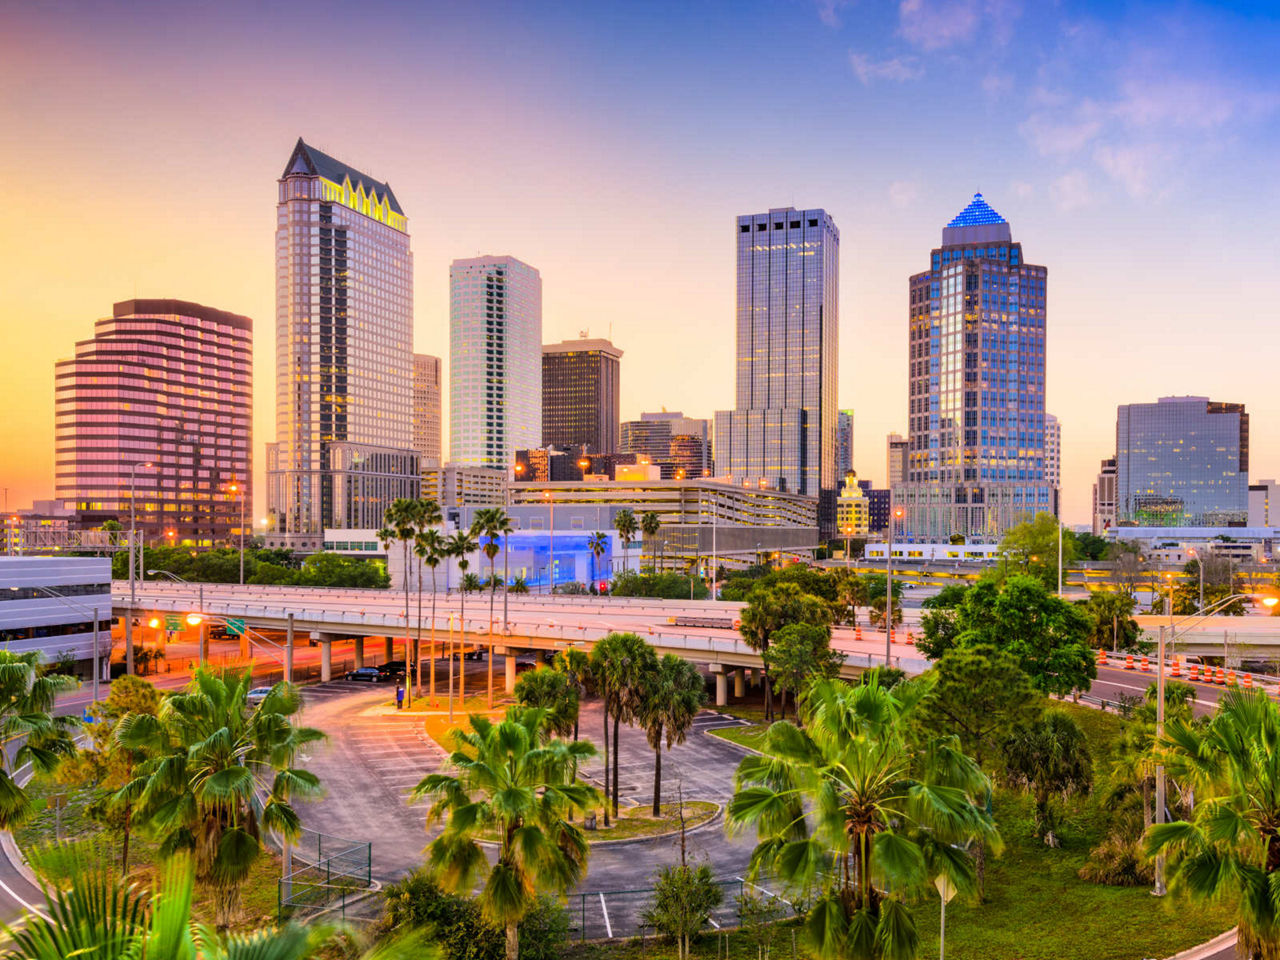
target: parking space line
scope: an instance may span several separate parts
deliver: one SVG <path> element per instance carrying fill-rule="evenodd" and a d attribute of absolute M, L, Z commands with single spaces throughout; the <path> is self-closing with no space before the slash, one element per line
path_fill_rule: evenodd
<path fill-rule="evenodd" d="M 606 928 L 607 935 L 611 940 L 613 936 L 610 920 L 607 909 L 603 892 L 598 895 L 599 896 L 602 912 Z"/>

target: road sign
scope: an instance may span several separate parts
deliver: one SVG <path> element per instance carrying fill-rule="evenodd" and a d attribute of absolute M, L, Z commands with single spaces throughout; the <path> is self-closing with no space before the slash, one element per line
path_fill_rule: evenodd
<path fill-rule="evenodd" d="M 165 631 L 177 631 L 182 629 L 181 617 L 177 615 L 165 615 Z"/>
<path fill-rule="evenodd" d="M 944 903 L 948 902 L 955 896 L 957 889 L 947 876 L 940 875 L 934 878 L 934 884 L 938 891 L 940 896 Z"/>
<path fill-rule="evenodd" d="M 227 633 L 231 635 L 243 635 L 245 632 L 245 622 L 243 618 L 228 618 L 226 622 Z"/>

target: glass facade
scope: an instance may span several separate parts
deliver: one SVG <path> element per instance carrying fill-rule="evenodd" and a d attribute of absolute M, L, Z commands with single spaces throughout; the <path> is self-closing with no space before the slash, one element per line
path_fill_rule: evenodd
<path fill-rule="evenodd" d="M 819 498 L 819 523 L 828 532 L 835 524 L 839 231 L 826 211 L 782 208 L 737 218 L 736 409 L 717 413 L 714 454 L 717 473 L 739 484 L 766 487 Z"/>
<path fill-rule="evenodd" d="M 131 497 L 136 524 L 145 538 L 204 547 L 229 543 L 240 535 L 240 492 L 252 504 L 251 437 L 252 401 L 252 320 L 187 301 L 167 300 L 127 300 L 114 305 L 112 317 L 97 321 L 93 339 L 77 343 L 75 358 L 59 361 L 55 367 L 56 496 L 92 525 L 112 518 L 129 527 Z M 252 507 L 244 512 L 246 527 L 251 526 Z"/>
<path fill-rule="evenodd" d="M 854 410 L 839 410 L 837 420 L 837 443 L 836 464 L 838 477 L 844 477 L 853 472 L 854 444 Z"/>
<path fill-rule="evenodd" d="M 413 433 L 412 444 L 423 466 L 439 467 L 442 454 L 441 358 L 422 354 L 413 354 Z"/>
<path fill-rule="evenodd" d="M 596 454 L 616 452 L 619 448 L 620 400 L 620 360 L 622 353 L 607 339 L 583 340 L 544 345 L 542 349 L 542 446 L 578 452 L 585 448 L 586 452 Z"/>
<path fill-rule="evenodd" d="M 276 241 L 277 310 L 276 441 L 268 450 L 268 503 L 275 531 L 318 543 L 324 528 L 337 526 L 335 514 L 340 514 L 333 476 L 333 443 L 355 443 L 412 452 L 412 260 L 405 216 L 388 185 L 375 180 L 299 140 L 279 182 Z M 399 484 L 399 496 L 416 496 L 419 488 L 416 473 Z M 367 513 L 383 507 L 381 491 L 356 494 L 366 500 Z"/>
<path fill-rule="evenodd" d="M 942 246 L 931 251 L 930 269 L 909 279 L 908 444 L 905 484 L 894 490 L 895 501 L 904 508 L 904 537 L 932 542 L 958 534 L 975 541 L 998 540 L 1009 527 L 1038 512 L 1055 509 L 1046 460 L 1045 368 L 1046 346 L 1046 268 L 1025 263 L 1020 244 L 1012 241 L 1009 223 L 976 194 L 970 204 L 944 228 Z"/>
<path fill-rule="evenodd" d="M 1212 526 L 1245 525 L 1248 515 L 1249 419 L 1243 404 L 1214 402 L 1202 397 L 1167 397 L 1153 403 L 1121 405 L 1118 409 L 1116 437 L 1116 520 L 1120 526 Z"/>
<path fill-rule="evenodd" d="M 455 260 L 450 267 L 450 462 L 460 465 L 492 468 L 511 473 L 515 450 L 540 447 L 542 429 L 542 288 L 540 274 L 536 269 L 510 256 Z"/>

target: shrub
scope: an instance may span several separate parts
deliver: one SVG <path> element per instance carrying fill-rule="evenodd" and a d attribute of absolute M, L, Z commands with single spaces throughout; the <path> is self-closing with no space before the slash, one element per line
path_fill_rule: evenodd
<path fill-rule="evenodd" d="M 1141 838 L 1128 838 L 1112 832 L 1097 846 L 1090 851 L 1088 860 L 1078 871 L 1079 878 L 1093 883 L 1117 886 L 1148 886 L 1154 882 L 1154 866 L 1143 854 Z"/>

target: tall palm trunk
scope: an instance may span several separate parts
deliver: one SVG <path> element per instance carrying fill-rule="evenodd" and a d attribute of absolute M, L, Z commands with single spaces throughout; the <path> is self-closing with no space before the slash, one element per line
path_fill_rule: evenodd
<path fill-rule="evenodd" d="M 505 956 L 506 960 L 518 960 L 518 923 L 514 921 L 509 921 L 506 926 L 505 947 Z"/>
<path fill-rule="evenodd" d="M 613 741 L 613 777 L 612 794 L 613 812 L 616 819 L 618 815 L 619 805 L 618 791 L 619 787 L 619 730 L 622 712 L 620 708 L 614 716 Z"/>
<path fill-rule="evenodd" d="M 503 538 L 504 580 L 503 584 L 504 590 L 504 635 L 506 634 L 509 626 L 508 607 L 509 581 L 508 552 L 508 534 L 504 533 Z"/>
<path fill-rule="evenodd" d="M 430 649 L 429 688 L 430 703 L 433 707 L 437 705 L 435 671 L 436 673 L 436 568 L 432 565 L 432 592 Z"/>
<path fill-rule="evenodd" d="M 407 708 L 412 706 L 412 683 L 409 674 L 411 659 L 411 644 L 409 624 L 410 600 L 410 581 L 408 563 L 409 549 L 408 540 L 403 540 L 404 561 L 405 624 L 404 650 L 406 666 L 406 676 L 404 706 Z"/>
<path fill-rule="evenodd" d="M 608 827 L 610 823 L 609 801 L 610 795 L 610 757 L 609 734 L 609 699 L 607 689 L 603 693 L 604 736 L 603 741 L 605 750 L 604 755 L 604 788 L 603 792 L 604 804 L 604 826 Z"/>
<path fill-rule="evenodd" d="M 660 816 L 661 798 L 662 763 L 662 730 L 659 726 L 657 738 L 658 744 L 655 750 L 654 782 L 652 808 L 652 815 L 656 818 Z"/>
<path fill-rule="evenodd" d="M 415 684 L 415 696 L 421 696 L 421 665 L 422 603 L 422 565 L 419 560 L 417 571 L 417 620 L 413 654 L 413 660 L 405 665 L 408 677 L 416 677 Z"/>

